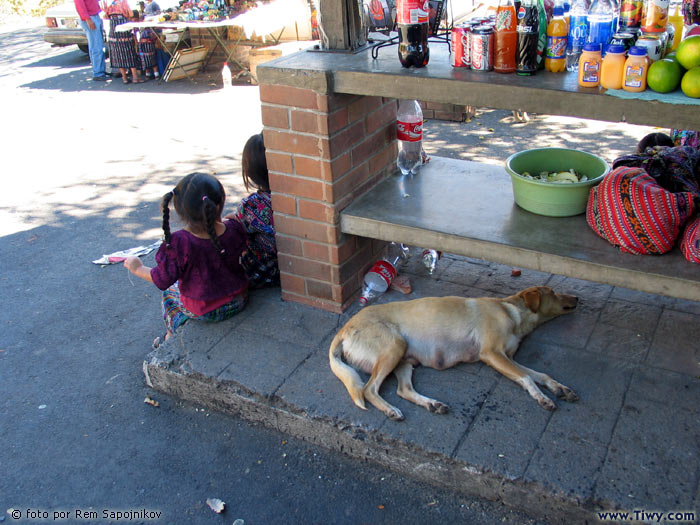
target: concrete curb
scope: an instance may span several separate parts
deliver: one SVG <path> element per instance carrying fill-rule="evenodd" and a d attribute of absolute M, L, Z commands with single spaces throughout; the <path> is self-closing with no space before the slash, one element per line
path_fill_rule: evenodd
<path fill-rule="evenodd" d="M 162 393 L 243 418 L 319 446 L 341 453 L 358 460 L 371 461 L 399 473 L 425 482 L 442 486 L 466 496 L 497 501 L 553 523 L 582 523 L 593 520 L 594 512 L 605 507 L 592 501 L 580 501 L 535 482 L 528 482 L 490 472 L 413 444 L 404 442 L 382 432 L 336 419 L 312 417 L 303 407 L 291 405 L 277 396 L 266 397 L 255 393 L 235 381 L 221 381 L 194 371 L 191 363 L 172 350 L 173 345 L 169 343 L 149 354 L 142 365 L 148 386 Z"/>

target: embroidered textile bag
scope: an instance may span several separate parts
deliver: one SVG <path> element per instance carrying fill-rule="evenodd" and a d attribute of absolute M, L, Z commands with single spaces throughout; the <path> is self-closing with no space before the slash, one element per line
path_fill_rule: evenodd
<path fill-rule="evenodd" d="M 642 168 L 631 168 L 622 166 L 615 169 L 603 178 L 602 182 L 591 189 L 586 211 L 586 221 L 596 233 L 625 252 L 636 254 L 663 254 L 672 249 L 678 237 L 682 227 L 694 210 L 693 194 L 689 192 L 673 193 L 663 188 Z"/>
<path fill-rule="evenodd" d="M 679 242 L 680 250 L 688 261 L 696 263 L 700 263 L 700 216 L 696 216 L 696 219 L 690 221 L 686 227 Z"/>

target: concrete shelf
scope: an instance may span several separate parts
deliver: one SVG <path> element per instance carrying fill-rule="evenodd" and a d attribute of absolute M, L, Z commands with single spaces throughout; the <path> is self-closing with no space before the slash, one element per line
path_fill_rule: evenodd
<path fill-rule="evenodd" d="M 346 208 L 341 214 L 341 231 L 349 234 L 441 250 L 450 253 L 633 289 L 641 291 L 696 301 L 700 300 L 700 267 L 684 259 L 678 248 L 662 256 L 637 256 L 623 253 L 593 232 L 586 223 L 584 215 L 562 218 L 540 216 L 521 209 L 514 203 L 510 179 L 503 167 L 453 159 L 433 157 L 415 177 L 394 176 L 385 180 Z"/>

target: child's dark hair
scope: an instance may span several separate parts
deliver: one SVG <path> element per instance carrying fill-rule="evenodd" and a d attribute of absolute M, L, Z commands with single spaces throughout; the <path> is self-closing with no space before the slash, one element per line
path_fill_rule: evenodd
<path fill-rule="evenodd" d="M 245 187 L 247 191 L 252 186 L 260 190 L 270 192 L 267 166 L 266 162 L 264 141 L 262 133 L 250 136 L 244 147 L 242 157 L 242 174 Z"/>
<path fill-rule="evenodd" d="M 163 196 L 161 205 L 163 216 L 163 228 L 166 245 L 170 243 L 171 235 L 169 221 L 169 203 L 173 199 L 174 207 L 180 218 L 191 226 L 206 231 L 209 235 L 213 244 L 219 251 L 224 252 L 217 238 L 215 223 L 220 216 L 225 202 L 225 191 L 219 180 L 208 174 L 196 172 L 188 175 L 181 180 L 174 189 Z"/>
<path fill-rule="evenodd" d="M 644 153 L 647 148 L 658 146 L 664 146 L 673 147 L 674 143 L 670 136 L 664 133 L 655 132 L 647 135 L 640 140 L 637 146 L 637 153 Z"/>

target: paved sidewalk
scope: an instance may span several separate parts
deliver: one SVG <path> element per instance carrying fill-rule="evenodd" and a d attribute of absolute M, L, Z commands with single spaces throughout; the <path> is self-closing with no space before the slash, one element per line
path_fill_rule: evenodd
<path fill-rule="evenodd" d="M 340 381 L 330 371 L 327 354 L 331 338 L 358 308 L 339 315 L 281 301 L 278 288 L 253 292 L 248 308 L 236 317 L 218 324 L 189 323 L 171 341 L 149 354 L 143 364 L 147 381 L 158 391 L 243 417 L 359 459 L 373 461 L 410 476 L 451 488 L 467 495 L 501 501 L 549 522 L 573 523 L 594 522 L 596 510 L 700 511 L 700 446 L 700 303 L 656 296 L 528 270 L 513 278 L 509 267 L 461 257 L 445 256 L 434 275 L 429 277 L 416 254 L 403 271 L 410 275 L 414 291 L 409 297 L 390 291 L 380 302 L 437 295 L 504 296 L 531 285 L 546 284 L 581 298 L 576 312 L 545 324 L 524 340 L 515 360 L 548 374 L 577 391 L 581 400 L 573 405 L 557 400 L 558 410 L 547 413 L 519 387 L 482 364 L 463 365 L 441 372 L 420 367 L 413 373 L 416 390 L 450 405 L 448 415 L 435 415 L 396 396 L 396 380 L 391 376 L 381 389 L 384 396 L 404 412 L 405 422 L 393 422 L 371 406 L 366 412 L 355 407 Z"/>

